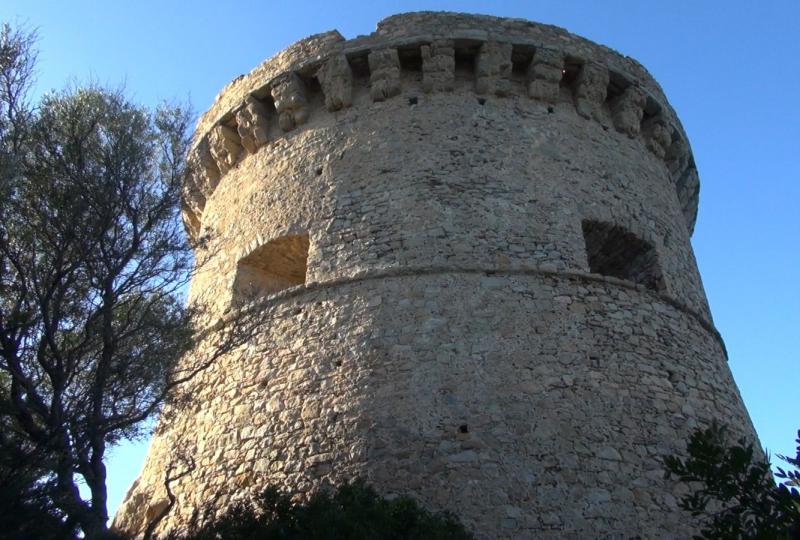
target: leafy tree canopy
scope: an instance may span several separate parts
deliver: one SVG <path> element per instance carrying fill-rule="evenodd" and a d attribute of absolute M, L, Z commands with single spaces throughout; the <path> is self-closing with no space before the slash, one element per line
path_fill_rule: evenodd
<path fill-rule="evenodd" d="M 217 323 L 213 332 L 198 331 L 199 306 L 186 306 L 185 287 L 196 265 L 179 217 L 179 202 L 186 165 L 191 115 L 186 106 L 165 105 L 154 109 L 134 105 L 122 92 L 91 85 L 48 94 L 33 107 L 27 99 L 35 63 L 35 35 L 3 25 L 0 29 L 0 428 L 0 467 L 9 462 L 28 480 L 16 490 L 28 501 L 40 500 L 67 530 L 80 529 L 87 538 L 107 537 L 106 451 L 112 444 L 144 434 L 147 420 L 157 413 L 176 387 L 188 381 L 245 338 L 241 318 Z M 209 353 L 184 355 L 202 339 L 214 341 Z M 91 496 L 85 501 L 78 490 L 79 483 L 85 484 Z"/>

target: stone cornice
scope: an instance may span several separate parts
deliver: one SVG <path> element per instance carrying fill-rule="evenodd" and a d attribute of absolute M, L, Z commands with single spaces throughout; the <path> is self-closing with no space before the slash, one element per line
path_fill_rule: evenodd
<path fill-rule="evenodd" d="M 636 61 L 556 27 L 514 19 L 459 14 L 421 12 L 393 16 L 380 22 L 375 33 L 346 41 L 337 31 L 318 34 L 295 43 L 248 74 L 237 78 L 222 91 L 212 107 L 199 121 L 189 158 L 190 168 L 184 185 L 183 216 L 191 238 L 199 237 L 204 206 L 223 176 L 250 154 L 284 134 L 302 128 L 309 118 L 351 107 L 354 84 L 368 84 L 372 101 L 390 100 L 401 94 L 401 71 L 415 69 L 422 71 L 422 89 L 429 94 L 453 89 L 456 58 L 472 63 L 475 94 L 501 96 L 526 95 L 531 99 L 547 103 L 559 100 L 564 87 L 568 88 L 577 114 L 641 141 L 646 148 L 664 162 L 680 202 L 689 232 L 694 229 L 700 184 L 686 134 L 657 83 Z M 324 100 L 309 100 L 309 93 L 322 91 Z M 270 127 L 276 125 L 280 128 L 270 136 Z"/>

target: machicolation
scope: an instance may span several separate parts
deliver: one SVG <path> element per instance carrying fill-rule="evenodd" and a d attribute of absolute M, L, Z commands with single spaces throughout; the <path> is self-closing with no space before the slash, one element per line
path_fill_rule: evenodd
<path fill-rule="evenodd" d="M 212 306 L 221 315 L 258 301 L 264 327 L 249 343 L 222 358 L 187 388 L 188 405 L 161 420 L 143 471 L 115 519 L 116 527 L 138 533 L 167 504 L 162 481 L 177 448 L 189 453 L 197 467 L 173 486 L 177 502 L 160 525 L 162 532 L 181 526 L 209 501 L 222 508 L 271 484 L 302 494 L 361 476 L 385 494 L 410 494 L 430 508 L 451 510 L 481 538 L 686 538 L 693 533 L 691 518 L 678 509 L 679 487 L 663 478 L 663 456 L 676 452 L 693 428 L 717 418 L 748 437 L 755 434 L 727 365 L 724 344 L 714 327 L 690 243 L 698 205 L 699 180 L 686 134 L 658 84 L 636 61 L 556 27 L 521 20 L 447 13 L 409 13 L 386 18 L 371 35 L 345 40 L 336 30 L 303 39 L 227 86 L 198 124 L 185 185 L 183 216 L 199 257 L 209 258 L 192 283 L 190 301 Z"/>

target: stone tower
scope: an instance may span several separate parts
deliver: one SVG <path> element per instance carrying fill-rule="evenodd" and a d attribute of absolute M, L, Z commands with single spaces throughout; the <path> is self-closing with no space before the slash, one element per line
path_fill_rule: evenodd
<path fill-rule="evenodd" d="M 116 518 L 117 526 L 134 532 L 166 505 L 162 480 L 176 448 L 188 449 L 197 468 L 172 486 L 177 500 L 162 524 L 162 530 L 182 525 L 199 505 L 214 500 L 219 508 L 270 483 L 301 493 L 361 476 L 385 494 L 411 494 L 432 509 L 452 509 L 479 538 L 686 538 L 691 521 L 677 509 L 675 485 L 663 479 L 662 457 L 679 449 L 692 429 L 716 418 L 753 437 L 754 431 L 729 370 L 723 342 L 714 328 L 690 243 L 698 201 L 698 177 L 685 132 L 658 84 L 638 62 L 559 28 L 521 20 L 447 13 L 410 13 L 383 19 L 374 33 L 346 41 L 336 30 L 303 39 L 227 86 L 199 122 L 191 155 L 194 173 L 186 182 L 184 214 L 187 229 L 211 258 L 192 283 L 191 302 L 211 301 L 220 313 L 261 301 L 264 328 L 250 343 L 223 358 L 195 382 L 190 406 L 159 427 L 143 472 Z"/>

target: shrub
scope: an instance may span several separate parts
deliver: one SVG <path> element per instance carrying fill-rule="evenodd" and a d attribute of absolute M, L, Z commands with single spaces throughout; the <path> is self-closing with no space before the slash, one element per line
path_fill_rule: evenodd
<path fill-rule="evenodd" d="M 464 540 L 473 538 L 451 513 L 432 513 L 419 506 L 417 502 L 409 497 L 400 497 L 390 500 L 380 497 L 375 490 L 359 479 L 352 483 L 341 487 L 333 493 L 321 491 L 312 496 L 306 503 L 293 503 L 290 496 L 270 487 L 253 501 L 236 504 L 216 520 L 201 519 L 204 525 L 192 525 L 186 533 L 170 535 L 171 540 L 242 540 L 246 539 L 275 540 Z M 209 507 L 201 514 L 206 518 L 213 512 Z"/>
<path fill-rule="evenodd" d="M 701 539 L 800 539 L 800 494 L 796 488 L 800 483 L 800 471 L 778 469 L 776 476 L 787 480 L 776 485 L 771 473 L 769 461 L 757 455 L 751 442 L 741 439 L 734 445 L 729 442 L 727 428 L 714 422 L 709 428 L 692 433 L 687 447 L 688 459 L 670 455 L 665 461 L 667 479 L 673 475 L 695 488 L 680 500 L 680 506 L 702 521 Z M 779 458 L 796 468 L 800 465 L 800 431 L 798 431 L 797 457 L 793 458 L 779 455 Z"/>

